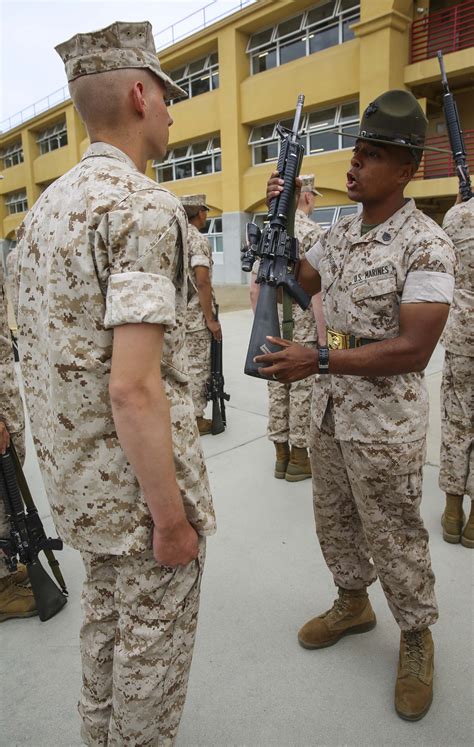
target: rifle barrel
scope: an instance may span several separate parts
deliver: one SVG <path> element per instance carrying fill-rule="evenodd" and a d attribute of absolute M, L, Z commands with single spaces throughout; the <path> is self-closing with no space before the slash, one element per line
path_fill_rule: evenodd
<path fill-rule="evenodd" d="M 304 94 L 299 94 L 297 99 L 297 103 L 292 131 L 292 138 L 293 140 L 298 136 L 304 103 L 305 98 Z"/>
<path fill-rule="evenodd" d="M 442 83 L 446 93 L 449 93 L 449 86 L 445 69 L 443 55 L 441 50 L 438 50 L 437 55 L 440 67 Z"/>

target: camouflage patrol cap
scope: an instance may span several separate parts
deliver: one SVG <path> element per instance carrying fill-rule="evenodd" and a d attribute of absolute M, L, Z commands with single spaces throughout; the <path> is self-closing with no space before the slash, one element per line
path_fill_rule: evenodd
<path fill-rule="evenodd" d="M 315 178 L 313 173 L 308 175 L 300 175 L 301 185 L 301 193 L 310 192 L 315 195 L 322 196 L 320 192 L 315 188 L 314 184 Z"/>
<path fill-rule="evenodd" d="M 174 83 L 172 79 L 162 71 L 156 52 L 151 23 L 147 22 L 122 22 L 118 21 L 105 28 L 87 33 L 79 33 L 55 47 L 64 63 L 68 82 L 85 75 L 127 68 L 145 68 L 154 73 L 165 85 L 167 99 L 180 98 L 188 94 Z"/>
<path fill-rule="evenodd" d="M 192 195 L 184 195 L 179 198 L 183 206 L 188 207 L 201 207 L 209 211 L 209 208 L 206 204 L 206 194 L 194 194 Z"/>
<path fill-rule="evenodd" d="M 422 109 L 414 95 L 408 91 L 395 89 L 383 93 L 367 106 L 363 114 L 358 135 L 340 131 L 344 136 L 379 143 L 383 143 L 408 148 L 416 160 L 420 161 L 423 149 L 432 150 L 439 150 L 425 145 L 428 121 Z"/>

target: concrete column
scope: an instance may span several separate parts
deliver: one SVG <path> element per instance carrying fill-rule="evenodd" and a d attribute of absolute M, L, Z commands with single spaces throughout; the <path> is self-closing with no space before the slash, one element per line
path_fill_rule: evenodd
<path fill-rule="evenodd" d="M 77 164 L 80 160 L 82 155 L 81 150 L 81 143 L 86 135 L 85 127 L 78 113 L 72 104 L 66 110 L 65 114 L 68 139 L 68 146 L 70 150 L 70 156 L 68 168 L 70 168 Z"/>
<path fill-rule="evenodd" d="M 251 165 L 251 155 L 248 143 L 248 128 L 242 124 L 241 101 L 241 83 L 248 75 L 248 59 L 245 52 L 248 36 L 231 27 L 222 30 L 218 42 L 219 66 L 220 71 L 219 108 L 220 129 L 222 149 L 222 214 L 235 210 L 236 206 L 241 210 L 243 209 L 243 174 Z"/>
<path fill-rule="evenodd" d="M 32 207 L 40 195 L 41 191 L 40 187 L 35 183 L 33 166 L 35 160 L 38 156 L 39 152 L 38 146 L 36 141 L 37 137 L 37 133 L 32 130 L 28 129 L 22 131 L 22 142 L 26 175 L 26 190 L 28 202 L 28 209 Z"/>
<path fill-rule="evenodd" d="M 248 145 L 248 128 L 241 124 L 241 83 L 248 75 L 248 59 L 245 51 L 248 37 L 231 26 L 222 30 L 218 40 L 218 48 L 220 76 L 219 107 L 222 150 L 222 211 L 224 258 L 223 264 L 214 268 L 215 283 L 246 284 L 248 280 L 246 274 L 241 272 L 240 259 L 240 250 L 245 230 L 245 225 L 251 218 L 242 210 L 244 201 L 243 191 L 243 175 L 251 164 L 250 149 Z"/>
<path fill-rule="evenodd" d="M 361 0 L 361 20 L 351 27 L 360 41 L 360 108 L 361 114 L 368 104 L 383 92 L 392 89 L 404 89 L 404 68 L 408 64 L 410 36 L 408 29 L 412 19 L 412 3 L 408 0 Z"/>

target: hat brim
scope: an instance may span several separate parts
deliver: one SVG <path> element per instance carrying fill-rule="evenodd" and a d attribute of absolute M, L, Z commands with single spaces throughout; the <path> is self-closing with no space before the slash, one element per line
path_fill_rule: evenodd
<path fill-rule="evenodd" d="M 188 98 L 188 93 L 174 82 L 169 76 L 160 69 L 158 70 L 156 67 L 150 66 L 150 70 L 164 83 L 166 90 L 166 100 Z"/>
<path fill-rule="evenodd" d="M 406 148 L 412 150 L 416 150 L 425 151 L 425 150 L 447 154 L 451 154 L 451 151 L 430 146 L 419 146 L 398 142 L 392 140 L 374 137 L 369 137 L 358 134 L 353 134 L 338 130 L 338 134 L 358 140 L 362 140 L 366 142 L 371 142 L 380 143 Z"/>

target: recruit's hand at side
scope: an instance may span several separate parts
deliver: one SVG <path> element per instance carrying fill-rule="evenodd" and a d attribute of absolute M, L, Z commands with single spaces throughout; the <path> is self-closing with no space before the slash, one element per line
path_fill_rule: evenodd
<path fill-rule="evenodd" d="M 260 355 L 255 357 L 254 361 L 263 365 L 258 370 L 259 374 L 263 377 L 276 380 L 282 383 L 291 383 L 308 377 L 318 372 L 318 356 L 315 350 L 281 338 L 268 336 L 267 339 L 272 343 L 280 346 L 282 349 L 278 352 Z"/>

